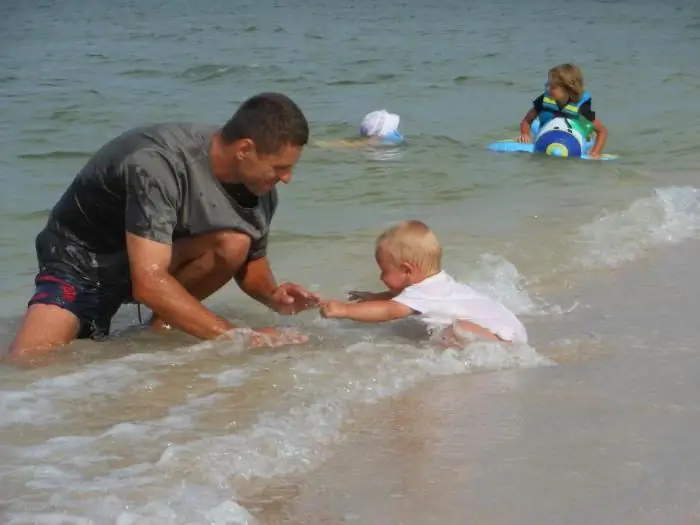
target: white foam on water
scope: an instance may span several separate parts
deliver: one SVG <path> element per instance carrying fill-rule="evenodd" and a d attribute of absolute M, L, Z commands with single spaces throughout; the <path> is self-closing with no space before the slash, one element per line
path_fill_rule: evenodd
<path fill-rule="evenodd" d="M 253 372 L 253 370 L 248 370 L 240 368 L 234 368 L 215 374 L 202 374 L 201 378 L 211 378 L 215 379 L 218 386 L 223 387 L 235 387 L 243 385 L 245 381 Z"/>
<path fill-rule="evenodd" d="M 6 438 L 0 453 L 5 482 L 10 488 L 4 497 L 10 523 L 57 523 L 58 516 L 84 523 L 212 523 L 217 524 L 254 523 L 253 515 L 237 501 L 237 494 L 259 491 L 283 478 L 307 473 L 327 458 L 344 438 L 344 431 L 356 408 L 398 394 L 431 377 L 515 368 L 550 366 L 554 363 L 526 345 L 507 346 L 477 341 L 462 348 L 443 349 L 419 336 L 419 323 L 403 321 L 375 326 L 327 319 L 316 315 L 310 326 L 319 332 L 312 346 L 248 353 L 240 341 L 203 343 L 170 350 L 140 352 L 82 366 L 79 370 L 35 380 L 22 387 L 0 392 L 0 428 L 10 436 L 16 423 L 30 424 L 47 437 L 30 442 Z M 554 310 L 542 300 L 530 297 L 517 267 L 501 255 L 483 254 L 475 264 L 456 267 L 455 277 L 499 301 L 519 315 L 546 315 Z M 160 389 L 176 400 L 168 408 L 159 397 L 158 418 L 145 410 L 131 420 L 122 413 L 106 419 L 98 429 L 75 408 L 88 401 L 94 412 L 104 405 L 107 414 L 124 404 L 129 411 L 135 390 Z M 242 418 L 239 410 L 251 411 Z"/>
<path fill-rule="evenodd" d="M 579 306 L 578 302 L 566 305 L 559 305 L 538 295 L 528 288 L 532 282 L 521 273 L 516 266 L 503 255 L 492 253 L 484 253 L 472 264 L 465 263 L 458 265 L 452 264 L 455 278 L 503 304 L 519 317 L 527 326 L 526 317 L 535 317 L 558 316 L 570 313 Z"/>
<path fill-rule="evenodd" d="M 59 423 L 69 413 L 73 412 L 76 406 L 70 403 L 97 403 L 135 389 L 152 390 L 161 383 L 154 377 L 145 377 L 142 370 L 150 367 L 161 372 L 163 365 L 171 367 L 183 366 L 193 362 L 212 352 L 225 356 L 240 355 L 244 350 L 241 344 L 218 345 L 211 342 L 203 342 L 192 346 L 149 353 L 137 353 L 128 355 L 114 361 L 85 364 L 75 372 L 39 379 L 19 389 L 0 390 L 0 428 L 8 428 L 18 424 L 33 425 L 45 425 L 49 423 Z M 220 386 L 225 386 L 226 381 L 233 387 L 235 382 L 243 380 L 251 371 L 227 370 L 220 379 Z M 240 375 L 239 380 L 234 379 L 236 374 Z"/>
<path fill-rule="evenodd" d="M 283 477 L 308 472 L 332 453 L 333 445 L 344 440 L 343 430 L 355 407 L 397 394 L 429 377 L 517 367 L 547 366 L 553 364 L 528 346 L 507 347 L 484 343 L 441 351 L 430 345 L 390 341 L 342 342 L 342 336 L 348 333 L 336 328 L 338 323 L 326 322 L 327 337 L 318 351 L 279 350 L 252 356 L 247 364 L 232 366 L 221 359 L 217 371 L 200 372 L 194 365 L 191 376 L 210 382 L 214 391 L 188 396 L 187 401 L 169 408 L 165 416 L 147 421 L 118 422 L 94 434 L 56 435 L 27 446 L 22 439 L 7 440 L 1 450 L 5 495 L 0 502 L 8 508 L 6 523 L 213 523 L 217 524 L 254 523 L 251 513 L 236 501 L 236 494 L 253 486 L 260 488 Z M 81 373 L 71 373 L 30 384 L 33 397 L 38 400 L 48 395 L 50 403 L 95 394 L 96 377 L 103 377 L 110 396 L 96 400 L 108 405 L 134 382 L 135 374 L 145 381 L 171 362 L 172 352 L 159 361 L 138 359 L 130 356 L 90 366 Z M 247 425 L 229 431 L 229 424 L 239 416 L 232 392 L 247 388 L 252 377 L 263 378 L 272 366 L 281 377 L 272 382 L 290 386 L 266 400 Z M 228 344 L 196 345 L 200 356 L 226 355 Z M 167 374 L 158 377 L 170 388 L 186 388 L 178 374 L 169 385 Z M 24 407 L 8 405 L 8 420 Z M 205 426 L 202 418 L 214 415 L 218 424 Z M 55 415 L 59 418 L 71 409 L 65 407 Z M 191 355 L 181 348 L 174 355 Z M 113 382 L 116 376 L 125 377 L 125 382 Z M 50 433 L 51 421 L 41 429 Z M 229 350 L 237 356 L 240 349 Z M 225 391 L 215 391 L 222 384 Z"/>
<path fill-rule="evenodd" d="M 477 266 L 462 268 L 458 268 L 455 278 L 459 279 L 475 289 L 502 303 L 517 315 L 545 315 L 553 313 L 551 307 L 540 299 L 532 297 L 525 289 L 525 280 L 514 264 L 501 255 L 489 253 L 481 254 Z"/>
<path fill-rule="evenodd" d="M 700 190 L 693 187 L 667 187 L 654 190 L 654 195 L 635 200 L 627 209 L 605 212 L 591 222 L 582 225 L 574 238 L 574 244 L 577 250 L 575 261 L 585 267 L 594 268 L 606 267 L 615 268 L 640 258 L 648 251 L 659 247 L 678 244 L 689 239 L 697 238 L 700 231 Z"/>
<path fill-rule="evenodd" d="M 38 380 L 20 390 L 8 390 L 0 391 L 0 428 L 21 424 L 34 425 L 43 425 L 49 422 L 59 422 L 62 417 L 61 411 L 57 409 L 57 402 L 68 403 L 89 400 L 93 402 L 115 395 L 138 384 L 140 388 L 152 388 L 154 383 L 145 381 L 135 369 L 121 363 L 110 362 L 86 365 L 82 369 L 67 374 Z"/>

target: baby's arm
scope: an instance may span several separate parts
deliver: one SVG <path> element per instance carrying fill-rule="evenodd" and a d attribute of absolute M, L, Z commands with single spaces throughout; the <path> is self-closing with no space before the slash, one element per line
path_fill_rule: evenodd
<path fill-rule="evenodd" d="M 351 291 L 348 293 L 349 300 L 362 302 L 365 301 L 386 300 L 390 300 L 394 298 L 398 293 L 387 290 L 386 291 L 380 292 Z"/>
<path fill-rule="evenodd" d="M 596 139 L 594 145 L 591 150 L 590 155 L 593 157 L 598 157 L 602 154 L 608 135 L 607 129 L 597 117 L 593 122 L 593 125 L 596 132 Z"/>
<path fill-rule="evenodd" d="M 348 319 L 360 322 L 373 323 L 385 322 L 410 316 L 415 314 L 416 312 L 410 308 L 400 303 L 390 300 L 374 300 L 357 303 L 346 303 L 339 301 L 331 300 L 321 304 L 321 315 L 326 318 L 337 318 Z"/>
<path fill-rule="evenodd" d="M 537 116 L 538 115 L 537 111 L 533 106 L 526 114 L 523 118 L 520 123 L 520 135 L 517 140 L 518 142 L 525 143 L 530 143 L 532 139 L 531 134 L 531 125 Z"/>

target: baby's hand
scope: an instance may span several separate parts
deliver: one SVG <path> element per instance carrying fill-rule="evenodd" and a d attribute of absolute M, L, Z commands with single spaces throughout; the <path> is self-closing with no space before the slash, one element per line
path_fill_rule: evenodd
<path fill-rule="evenodd" d="M 373 292 L 357 291 L 348 291 L 348 297 L 350 301 L 358 301 L 360 302 L 365 301 L 369 301 L 375 299 L 377 294 Z"/>
<path fill-rule="evenodd" d="M 517 139 L 516 137 L 516 142 L 523 143 L 531 143 L 531 134 L 529 133 L 523 133 L 525 134 L 521 134 Z"/>
<path fill-rule="evenodd" d="M 326 318 L 343 317 L 345 309 L 345 305 L 343 302 L 336 300 L 324 301 L 326 302 L 321 303 L 320 309 L 320 313 L 322 317 Z"/>

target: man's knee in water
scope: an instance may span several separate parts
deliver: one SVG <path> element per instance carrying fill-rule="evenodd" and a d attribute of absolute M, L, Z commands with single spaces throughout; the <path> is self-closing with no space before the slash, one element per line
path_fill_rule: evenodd
<path fill-rule="evenodd" d="M 128 288 L 121 286 L 113 287 L 101 285 L 46 265 L 40 270 L 35 279 L 35 292 L 28 303 L 28 309 L 10 346 L 10 354 L 15 356 L 47 352 L 74 339 L 103 339 L 109 336 L 112 318 L 122 304 L 130 298 Z"/>
<path fill-rule="evenodd" d="M 221 231 L 175 241 L 173 255 L 173 264 L 171 268 L 178 269 L 191 262 L 198 260 L 209 261 L 203 266 L 220 269 L 229 268 L 236 271 L 247 259 L 251 243 L 250 237 L 242 233 L 234 231 Z"/>
<path fill-rule="evenodd" d="M 214 252 L 218 259 L 222 262 L 225 267 L 236 270 L 247 260 L 251 244 L 251 237 L 239 232 L 227 231 L 215 233 L 215 239 Z"/>

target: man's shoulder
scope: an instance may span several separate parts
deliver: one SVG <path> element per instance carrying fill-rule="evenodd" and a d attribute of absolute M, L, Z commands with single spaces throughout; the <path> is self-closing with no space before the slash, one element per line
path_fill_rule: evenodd
<path fill-rule="evenodd" d="M 144 125 L 132 128 L 118 136 L 112 141 L 131 143 L 141 148 L 149 148 L 176 151 L 196 145 L 207 143 L 219 128 L 217 126 L 187 122 L 163 122 Z"/>
<path fill-rule="evenodd" d="M 172 167 L 174 172 L 196 171 L 200 164 L 207 165 L 201 161 L 208 157 L 208 145 L 218 127 L 184 122 L 168 122 L 143 125 L 132 128 L 115 137 L 97 151 L 88 167 L 88 171 L 107 171 L 120 169 L 129 164 L 136 167 L 157 164 L 163 162 Z"/>
<path fill-rule="evenodd" d="M 170 146 L 180 147 L 183 143 L 200 142 L 210 139 L 219 127 L 209 125 L 184 122 L 163 122 L 140 125 L 129 129 L 114 137 L 105 144 L 106 146 L 122 144 L 128 144 L 134 147 L 149 147 L 156 148 L 161 147 L 166 149 Z"/>

